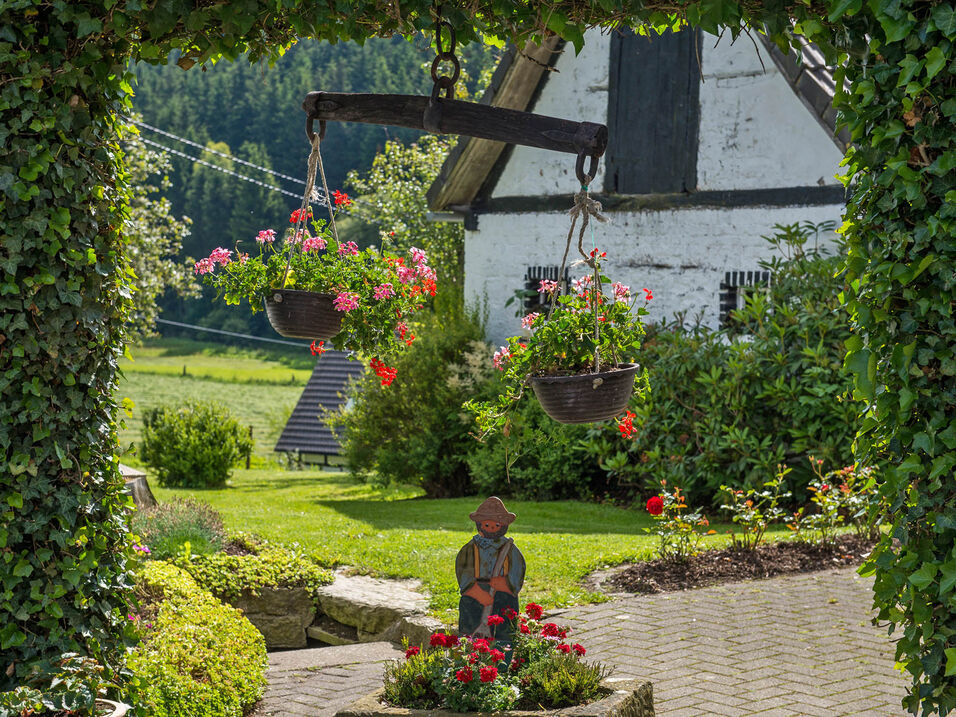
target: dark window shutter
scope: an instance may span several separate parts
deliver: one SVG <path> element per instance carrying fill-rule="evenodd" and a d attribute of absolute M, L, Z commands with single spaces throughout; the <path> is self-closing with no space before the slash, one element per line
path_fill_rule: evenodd
<path fill-rule="evenodd" d="M 699 117 L 700 53 L 701 35 L 698 29 L 645 37 L 626 30 L 612 34 L 610 57 L 608 120 L 609 140 L 606 157 L 605 191 L 609 193 L 639 194 L 687 192 L 696 190 Z"/>
<path fill-rule="evenodd" d="M 719 320 L 721 329 L 731 326 L 731 312 L 745 307 L 746 297 L 748 292 L 762 289 L 766 290 L 772 282 L 772 272 L 763 270 L 755 271 L 738 271 L 726 272 L 724 279 L 719 285 Z"/>
<path fill-rule="evenodd" d="M 523 307 L 525 314 L 546 311 L 550 308 L 551 296 L 537 292 L 542 279 L 558 281 L 560 266 L 534 266 L 527 268 L 524 284 L 524 296 Z M 563 294 L 566 290 L 570 281 L 568 268 L 565 268 L 564 275 L 559 283 Z"/>

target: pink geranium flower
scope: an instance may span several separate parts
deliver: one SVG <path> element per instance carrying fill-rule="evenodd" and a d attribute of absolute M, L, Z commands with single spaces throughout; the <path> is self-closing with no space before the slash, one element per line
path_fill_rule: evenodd
<path fill-rule="evenodd" d="M 385 283 L 375 287 L 373 297 L 377 300 L 387 299 L 395 295 L 394 289 L 391 283 Z"/>
<path fill-rule="evenodd" d="M 335 310 L 345 312 L 357 309 L 359 305 L 358 300 L 360 295 L 350 292 L 342 292 L 338 294 L 333 302 L 333 306 Z"/>

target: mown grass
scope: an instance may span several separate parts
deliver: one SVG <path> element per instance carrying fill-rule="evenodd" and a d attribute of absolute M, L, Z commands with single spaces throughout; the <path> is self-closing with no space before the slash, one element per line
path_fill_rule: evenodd
<path fill-rule="evenodd" d="M 354 480 L 343 473 L 237 470 L 228 489 L 208 491 L 153 489 L 160 501 L 185 495 L 209 502 L 220 511 L 228 528 L 254 532 L 272 540 L 301 543 L 324 566 L 347 565 L 370 575 L 421 578 L 431 595 L 433 612 L 448 622 L 456 620 L 458 595 L 453 566 L 457 552 L 475 532 L 467 516 L 481 501 L 477 498 L 431 500 L 422 498 L 418 490 L 408 487 L 376 488 Z M 527 578 L 521 598 L 552 607 L 605 600 L 582 586 L 583 579 L 595 568 L 651 557 L 657 538 L 643 533 L 653 522 L 645 511 L 583 502 L 536 502 L 508 500 L 507 507 L 519 516 L 509 532 L 527 560 Z M 727 543 L 725 534 L 705 537 L 703 546 L 713 547 Z M 788 533 L 785 529 L 769 536 L 775 540 Z M 728 526 L 714 525 L 722 533 Z"/>
<path fill-rule="evenodd" d="M 215 400 L 226 406 L 242 424 L 252 426 L 256 455 L 263 459 L 274 458 L 273 448 L 286 419 L 301 395 L 304 386 L 286 386 L 264 383 L 233 383 L 201 378 L 151 374 L 124 371 L 116 395 L 118 401 L 128 398 L 133 401 L 132 417 L 124 417 L 126 426 L 119 431 L 121 445 L 126 449 L 129 445 L 140 441 L 144 411 L 162 404 L 180 405 L 188 399 L 199 400 Z M 138 464 L 135 455 L 124 454 L 121 459 L 125 463 Z"/>
<path fill-rule="evenodd" d="M 304 386 L 311 376 L 315 361 L 308 348 L 280 347 L 273 349 L 247 349 L 180 339 L 153 339 L 130 348 L 131 359 L 122 359 L 120 366 L 126 375 L 141 374 L 200 378 L 232 383 Z"/>

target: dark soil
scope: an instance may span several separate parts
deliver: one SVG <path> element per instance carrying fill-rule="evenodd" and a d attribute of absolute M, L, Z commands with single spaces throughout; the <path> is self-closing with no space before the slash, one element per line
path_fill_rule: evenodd
<path fill-rule="evenodd" d="M 608 578 L 609 587 L 631 593 L 649 594 L 691 589 L 744 580 L 767 578 L 781 575 L 813 572 L 826 569 L 860 565 L 875 543 L 852 535 L 838 536 L 833 546 L 822 546 L 815 543 L 784 541 L 761 545 L 752 551 L 731 548 L 706 551 L 684 560 L 660 559 L 634 564 Z"/>

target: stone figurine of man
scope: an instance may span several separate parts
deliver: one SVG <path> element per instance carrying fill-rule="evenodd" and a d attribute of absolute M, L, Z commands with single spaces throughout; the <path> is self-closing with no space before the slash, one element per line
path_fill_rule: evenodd
<path fill-rule="evenodd" d="M 484 637 L 506 644 L 511 644 L 511 623 L 508 619 L 497 625 L 488 625 L 489 615 L 501 615 L 509 610 L 519 611 L 518 595 L 525 577 L 525 560 L 511 539 L 504 536 L 516 515 L 507 511 L 502 501 L 496 497 L 489 497 L 468 517 L 475 522 L 478 532 L 459 552 L 456 561 L 456 572 L 461 594 L 459 606 L 459 635 Z"/>

